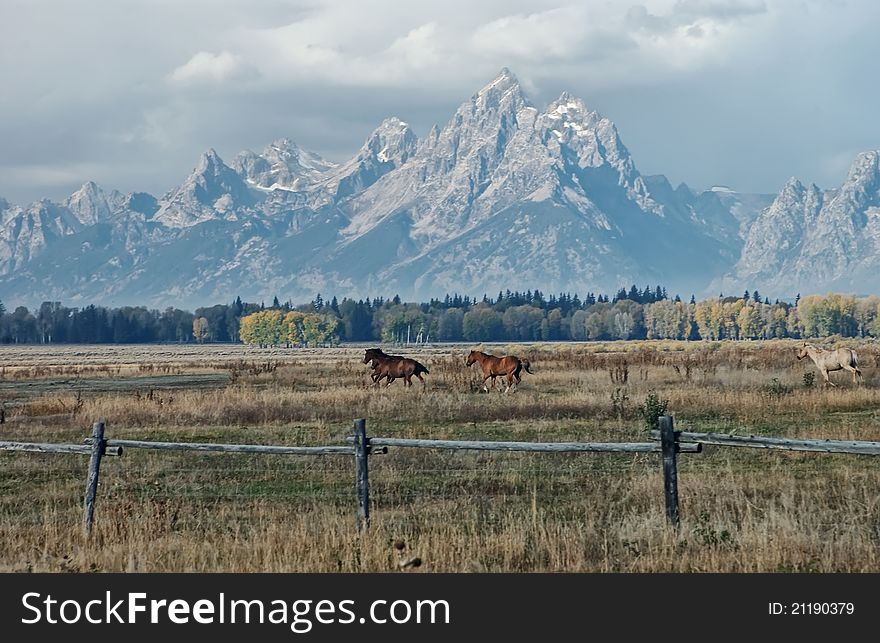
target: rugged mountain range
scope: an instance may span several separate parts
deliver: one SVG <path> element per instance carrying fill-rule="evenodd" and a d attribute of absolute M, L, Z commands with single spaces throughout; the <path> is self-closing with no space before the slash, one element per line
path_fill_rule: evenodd
<path fill-rule="evenodd" d="M 764 284 L 761 292 L 813 292 L 829 290 L 877 293 L 880 270 L 880 151 L 868 151 L 857 156 L 843 184 L 837 189 L 824 191 L 813 184 L 806 186 L 792 176 L 770 206 L 762 211 L 745 235 L 742 253 L 733 271 L 718 283 L 720 287 L 745 283 Z"/>
<path fill-rule="evenodd" d="M 385 119 L 349 161 L 338 165 L 281 138 L 259 153 L 244 151 L 228 165 L 212 149 L 204 153 L 187 179 L 164 195 L 106 193 L 91 181 L 62 203 L 42 201 L 20 208 L 0 199 L 0 300 L 39 304 L 42 300 L 194 306 L 232 299 L 311 298 L 316 292 L 359 297 L 399 293 L 404 298 L 438 296 L 455 291 L 478 296 L 504 289 L 556 291 L 609 291 L 631 283 L 662 283 L 687 294 L 708 288 L 761 287 L 761 292 L 787 294 L 796 283 L 860 289 L 877 260 L 880 241 L 877 153 L 860 156 L 843 187 L 831 193 L 790 181 L 778 196 L 740 194 L 719 188 L 697 193 L 683 184 L 674 188 L 664 176 L 642 176 L 612 122 L 566 92 L 542 109 L 533 105 L 507 69 L 460 106 L 444 127 L 435 126 L 422 140 L 399 118 Z"/>

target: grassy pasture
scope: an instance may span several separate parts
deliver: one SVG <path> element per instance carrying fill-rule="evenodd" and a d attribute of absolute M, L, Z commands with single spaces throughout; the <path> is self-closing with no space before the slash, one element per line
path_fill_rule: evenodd
<path fill-rule="evenodd" d="M 880 458 L 708 447 L 700 455 L 680 455 L 681 531 L 676 535 L 665 526 L 659 455 L 579 455 L 467 453 L 398 449 L 370 459 L 373 527 L 361 537 L 354 526 L 354 473 L 351 458 L 209 454 L 128 450 L 122 458 L 104 459 L 93 543 L 84 543 L 79 528 L 87 459 L 81 456 L 0 453 L 0 569 L 29 571 L 388 571 L 396 568 L 396 539 L 424 561 L 419 571 L 877 571 L 880 567 Z M 831 374 L 839 388 L 823 388 L 812 364 L 795 359 L 797 342 L 640 342 L 484 346 L 489 352 L 528 355 L 534 369 L 515 394 L 480 393 L 477 374 L 463 365 L 470 346 L 440 346 L 406 350 L 429 367 L 428 387 L 372 389 L 360 348 L 262 350 L 240 346 L 0 346 L 0 398 L 6 410 L 0 440 L 81 442 L 93 420 L 106 420 L 110 438 L 310 445 L 342 443 L 354 417 L 367 417 L 369 434 L 396 437 L 534 440 L 643 441 L 645 428 L 639 410 L 651 393 L 667 401 L 679 428 L 797 437 L 880 440 L 880 347 L 870 342 L 857 345 L 865 383 L 855 388 L 844 373 Z"/>

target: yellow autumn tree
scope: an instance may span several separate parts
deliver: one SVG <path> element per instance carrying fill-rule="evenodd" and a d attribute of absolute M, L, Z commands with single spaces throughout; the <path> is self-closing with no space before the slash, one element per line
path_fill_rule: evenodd
<path fill-rule="evenodd" d="M 284 317 L 282 323 L 282 334 L 285 342 L 288 346 L 293 345 L 301 345 L 305 343 L 303 332 L 303 321 L 307 314 L 297 311 L 289 311 Z"/>
<path fill-rule="evenodd" d="M 338 320 L 331 315 L 309 314 L 304 317 L 303 322 L 303 337 L 306 344 L 310 346 L 318 346 L 330 342 L 335 334 L 338 327 Z"/>
<path fill-rule="evenodd" d="M 256 313 L 241 317 L 239 324 L 239 338 L 243 343 L 252 345 L 257 344 L 256 329 Z"/>
<path fill-rule="evenodd" d="M 265 346 L 290 345 L 304 345 L 317 346 L 331 342 L 335 336 L 339 323 L 335 316 L 315 313 L 305 313 L 298 311 L 290 311 L 285 314 L 278 310 L 264 310 L 242 317 L 240 321 L 239 336 L 242 342 L 253 345 Z"/>
<path fill-rule="evenodd" d="M 760 337 L 762 333 L 760 312 L 759 308 L 760 304 L 753 305 L 745 303 L 739 310 L 736 316 L 736 322 L 738 329 L 738 338 L 743 339 L 755 339 Z"/>

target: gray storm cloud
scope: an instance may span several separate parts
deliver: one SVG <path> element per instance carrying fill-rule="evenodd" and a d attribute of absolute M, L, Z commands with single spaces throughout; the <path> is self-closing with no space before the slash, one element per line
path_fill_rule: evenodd
<path fill-rule="evenodd" d="M 61 198 L 90 178 L 109 188 L 162 193 L 181 181 L 204 148 L 214 147 L 226 158 L 284 135 L 333 160 L 343 160 L 384 117 L 398 114 L 421 134 L 449 117 L 459 103 L 506 65 L 516 72 L 539 104 L 567 90 L 614 119 L 643 173 L 661 172 L 697 187 L 723 182 L 743 191 L 775 192 L 790 174 L 827 186 L 838 185 L 855 153 L 880 146 L 875 114 L 880 88 L 873 78 L 880 48 L 875 32 L 880 7 L 871 2 L 790 2 L 778 0 L 687 0 L 631 3 L 469 2 L 284 2 L 280 0 L 241 2 L 30 2 L 6 0 L 0 14 L 0 195 L 20 204 L 40 197 Z"/>

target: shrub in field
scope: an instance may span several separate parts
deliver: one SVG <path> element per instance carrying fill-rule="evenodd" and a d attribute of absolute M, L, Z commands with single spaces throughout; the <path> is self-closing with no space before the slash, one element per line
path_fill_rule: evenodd
<path fill-rule="evenodd" d="M 774 377 L 768 383 L 763 386 L 763 393 L 768 397 L 772 399 L 779 399 L 791 392 L 789 387 L 782 383 L 779 379 Z"/>
<path fill-rule="evenodd" d="M 814 383 L 815 376 L 813 372 L 809 371 L 804 373 L 803 378 L 803 386 L 806 388 L 812 388 Z"/>
<path fill-rule="evenodd" d="M 661 399 L 654 391 L 650 391 L 647 396 L 645 402 L 639 409 L 639 413 L 644 419 L 647 430 L 655 430 L 659 429 L 659 418 L 667 413 L 669 403 L 669 399 Z"/>

